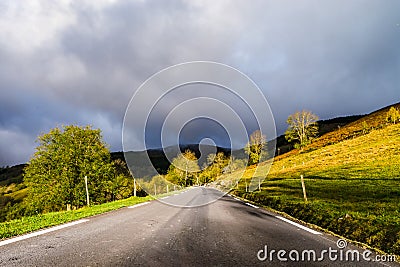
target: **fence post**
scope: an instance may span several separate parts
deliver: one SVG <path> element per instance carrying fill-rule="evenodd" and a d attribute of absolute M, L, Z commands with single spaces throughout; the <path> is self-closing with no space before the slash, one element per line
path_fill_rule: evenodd
<path fill-rule="evenodd" d="M 88 185 L 87 176 L 84 177 L 85 183 L 86 194 L 87 202 L 87 206 L 88 206 L 90 205 L 89 200 L 89 196 Z"/>
<path fill-rule="evenodd" d="M 303 175 L 301 175 L 301 181 L 303 192 L 303 194 L 305 202 L 309 201 L 307 199 L 307 198 L 305 185 Z"/>
<path fill-rule="evenodd" d="M 137 195 L 136 181 L 135 177 L 134 179 L 134 197 L 138 196 Z"/>

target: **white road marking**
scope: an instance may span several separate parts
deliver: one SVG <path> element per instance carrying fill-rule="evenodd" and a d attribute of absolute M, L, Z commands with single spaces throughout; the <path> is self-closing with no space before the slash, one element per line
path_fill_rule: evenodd
<path fill-rule="evenodd" d="M 245 204 L 251 207 L 258 209 L 259 207 L 254 205 L 250 203 L 248 203 L 246 202 Z"/>
<path fill-rule="evenodd" d="M 167 196 L 163 197 L 159 199 L 165 199 L 169 197 Z"/>
<path fill-rule="evenodd" d="M 241 202 L 241 199 L 234 197 L 234 199 Z"/>
<path fill-rule="evenodd" d="M 0 241 L 0 246 L 2 246 L 33 237 L 48 233 L 62 229 L 68 227 L 82 223 L 89 221 L 89 219 L 83 219 L 79 220 L 64 224 L 49 228 L 30 233 L 25 235 L 19 236 L 13 238 Z"/>
<path fill-rule="evenodd" d="M 146 202 L 142 203 L 131 206 L 127 207 L 131 209 L 132 208 L 134 208 L 145 205 L 151 203 L 149 202 Z"/>
<path fill-rule="evenodd" d="M 290 220 L 280 216 L 274 216 L 277 218 L 286 222 L 295 226 L 311 233 L 317 235 L 321 235 L 321 233 L 304 226 Z"/>

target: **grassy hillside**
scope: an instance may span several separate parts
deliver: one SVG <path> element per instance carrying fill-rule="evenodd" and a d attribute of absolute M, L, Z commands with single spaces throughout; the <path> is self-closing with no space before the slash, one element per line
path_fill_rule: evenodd
<path fill-rule="evenodd" d="M 369 132 L 375 129 L 379 129 L 386 126 L 385 120 L 387 112 L 391 107 L 395 107 L 400 110 L 400 103 L 396 103 L 373 112 L 367 115 L 359 116 L 353 116 L 347 117 L 353 119 L 360 118 L 352 122 L 347 121 L 337 125 L 337 129 L 333 131 L 329 131 L 324 134 L 324 132 L 320 132 L 320 137 L 316 139 L 309 145 L 304 149 L 305 151 L 314 150 L 328 145 L 335 144 L 342 141 L 349 139 L 355 138 L 359 136 L 364 135 Z M 284 154 L 283 154 L 278 157 L 287 157 L 298 153 L 300 152 L 296 149 Z M 332 119 L 332 124 L 329 124 L 328 128 L 333 129 L 332 127 L 335 123 L 335 119 Z M 320 128 L 326 128 L 327 126 L 323 126 L 320 121 Z"/>
<path fill-rule="evenodd" d="M 12 184 L 18 184 L 22 183 L 23 179 L 22 175 L 23 171 L 23 168 L 27 165 L 25 164 L 22 164 L 11 167 L 8 167 L 0 168 L 0 186 L 8 186 Z"/>
<path fill-rule="evenodd" d="M 388 108 L 384 108 L 323 136 L 302 151 L 296 150 L 280 156 L 275 159 L 268 175 L 265 177 L 268 170 L 266 164 L 261 165 L 256 175 L 262 180 L 266 178 L 261 186 L 261 191 L 245 192 L 245 182 L 249 183 L 254 171 L 251 167 L 246 170 L 239 186 L 233 190 L 233 193 L 258 203 L 287 213 L 302 220 L 318 225 L 334 232 L 381 249 L 387 252 L 400 255 L 400 124 L 388 125 L 384 122 Z M 308 202 L 304 201 L 300 179 L 300 175 L 304 175 L 307 192 Z M 236 177 L 239 172 L 220 178 L 227 181 Z M 370 126 L 365 130 L 365 124 Z"/>
<path fill-rule="evenodd" d="M 311 150 L 286 157 L 276 159 L 268 177 L 271 178 L 293 178 L 298 177 L 302 174 L 308 177 L 323 178 L 327 179 L 338 178 L 348 179 L 363 178 L 387 179 L 400 178 L 400 129 L 399 125 L 392 125 L 385 128 L 372 131 L 365 135 L 356 138 L 343 141 L 333 145 L 329 145 L 315 150 Z"/>
<path fill-rule="evenodd" d="M 366 116 L 367 115 L 352 115 L 354 116 L 338 117 L 331 119 L 318 121 L 319 131 L 318 129 L 319 135 L 320 136 L 321 136 L 339 129 Z M 293 150 L 293 145 L 291 144 L 286 140 L 284 135 L 282 135 L 276 138 L 276 156 L 278 156 L 286 153 L 292 150 Z"/>
<path fill-rule="evenodd" d="M 27 194 L 27 189 L 23 182 L 23 168 L 27 165 L 22 164 L 11 167 L 1 168 L 0 171 L 0 222 L 6 220 L 7 214 L 13 207 L 15 204 L 20 203 Z"/>

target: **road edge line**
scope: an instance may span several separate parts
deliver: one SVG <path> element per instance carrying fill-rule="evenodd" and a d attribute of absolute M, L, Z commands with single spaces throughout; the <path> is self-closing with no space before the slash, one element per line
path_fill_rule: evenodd
<path fill-rule="evenodd" d="M 59 230 L 89 221 L 89 219 L 79 219 L 81 220 L 74 221 L 67 223 L 55 226 L 37 231 L 26 234 L 1 241 L 0 242 L 0 247 L 6 245 L 20 241 L 30 238 L 34 237 L 48 233 Z"/>
<path fill-rule="evenodd" d="M 259 207 L 247 202 L 245 202 L 245 204 L 251 207 L 258 209 Z"/>
<path fill-rule="evenodd" d="M 320 235 L 323 234 L 319 232 L 305 226 L 295 222 L 283 217 L 279 216 L 274 216 L 277 218 L 288 223 L 293 225 L 306 231 L 316 235 Z"/>
<path fill-rule="evenodd" d="M 150 201 L 145 202 L 134 205 L 126 207 L 130 209 L 146 205 L 150 203 Z"/>

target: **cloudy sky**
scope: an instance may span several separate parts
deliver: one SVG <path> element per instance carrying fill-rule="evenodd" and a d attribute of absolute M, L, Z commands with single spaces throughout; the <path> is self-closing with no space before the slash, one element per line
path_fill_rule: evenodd
<path fill-rule="evenodd" d="M 0 166 L 27 162 L 34 149 L 36 136 L 62 124 L 90 124 L 102 130 L 104 138 L 113 151 L 122 150 L 121 131 L 124 114 L 130 99 L 139 86 L 154 73 L 175 64 L 196 60 L 214 61 L 230 65 L 248 75 L 261 89 L 270 104 L 276 123 L 278 135 L 284 132 L 287 115 L 304 108 L 311 110 L 324 119 L 345 115 L 367 113 L 400 100 L 400 1 L 358 1 L 354 0 L 310 1 L 196 1 L 191 0 L 153 1 L 121 1 L 101 0 L 91 1 L 3 0 L 0 4 Z"/>

